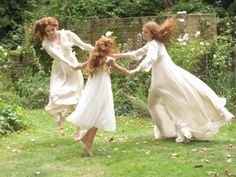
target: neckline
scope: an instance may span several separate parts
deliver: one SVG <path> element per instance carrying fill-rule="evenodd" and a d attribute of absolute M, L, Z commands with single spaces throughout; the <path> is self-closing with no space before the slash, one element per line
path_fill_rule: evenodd
<path fill-rule="evenodd" d="M 59 31 L 57 31 L 57 39 L 53 41 L 52 41 L 47 38 L 46 38 L 48 42 L 51 42 L 49 43 L 60 45 L 61 41 L 61 35 Z"/>

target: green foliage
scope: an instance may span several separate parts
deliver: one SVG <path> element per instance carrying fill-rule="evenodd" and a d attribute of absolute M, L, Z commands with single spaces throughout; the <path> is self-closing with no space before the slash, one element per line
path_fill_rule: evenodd
<path fill-rule="evenodd" d="M 188 71 L 194 73 L 196 73 L 196 65 L 198 62 L 198 56 L 208 51 L 210 46 L 210 43 L 200 38 L 197 39 L 188 40 L 180 42 L 178 40 L 174 39 L 169 42 L 167 47 L 170 55 L 173 60 L 177 65 L 182 67 Z"/>
<path fill-rule="evenodd" d="M 115 110 L 117 115 L 122 115 L 133 114 L 137 113 L 140 115 L 149 115 L 147 109 L 146 102 L 148 91 L 150 84 L 150 73 L 145 72 L 141 72 L 139 73 L 133 78 L 123 76 L 116 72 L 112 72 L 112 83 L 113 91 L 115 106 Z M 127 60 L 118 61 L 119 64 L 122 65 L 127 68 L 134 69 L 138 64 L 139 63 L 135 61 L 131 62 L 128 58 Z M 145 107 L 141 107 L 141 105 L 143 106 Z"/>
<path fill-rule="evenodd" d="M 6 62 L 8 53 L 7 52 L 6 48 L 5 50 L 3 46 L 0 46 L 0 68 L 2 68 Z"/>
<path fill-rule="evenodd" d="M 51 8 L 48 15 L 52 15 L 58 18 L 61 22 L 61 26 L 64 28 L 70 28 L 71 30 L 78 29 L 78 26 L 82 24 L 84 20 L 92 18 L 109 18 L 119 17 L 142 16 L 146 16 L 158 14 L 162 8 L 162 2 L 158 0 L 149 1 L 143 0 L 134 1 L 124 0 L 123 1 L 117 0 L 110 1 L 104 0 L 73 0 L 69 1 L 55 0 L 51 2 Z"/>
<path fill-rule="evenodd" d="M 38 108 L 43 108 L 46 104 L 48 100 L 49 94 L 49 81 L 50 77 L 43 71 L 40 71 L 33 76 L 30 74 L 25 78 L 22 80 L 18 80 L 15 84 L 15 88 L 18 94 L 21 98 L 21 104 L 25 107 L 33 109 Z"/>
<path fill-rule="evenodd" d="M 21 80 L 28 75 L 32 75 L 31 76 L 36 73 L 40 70 L 40 65 L 36 56 L 34 50 L 32 46 L 18 46 L 16 50 L 9 50 L 8 53 L 8 57 L 3 70 L 5 73 L 5 74 L 13 83 L 19 80 Z"/>
<path fill-rule="evenodd" d="M 181 11 L 185 11 L 188 13 L 186 14 L 195 13 L 213 13 L 215 12 L 215 8 L 213 8 L 213 6 L 203 2 L 203 0 L 180 0 L 169 9 L 168 10 L 168 11 L 173 12 Z"/>
<path fill-rule="evenodd" d="M 10 133 L 20 130 L 25 129 L 26 127 L 24 124 L 23 120 L 22 120 L 24 116 L 26 116 L 23 112 L 19 106 L 13 105 L 9 105 L 5 104 L 1 99 L 0 101 L 0 136 L 7 135 Z"/>
<path fill-rule="evenodd" d="M 218 36 L 214 43 L 210 46 L 210 50 L 199 57 L 200 59 L 198 65 L 198 72 L 201 78 L 213 88 L 218 94 L 223 96 L 227 98 L 227 102 L 229 109 L 236 113 L 235 104 L 236 106 L 236 94 L 235 90 L 236 86 L 236 64 L 235 43 L 236 41 L 234 35 L 234 31 L 235 19 L 226 19 L 220 22 L 220 27 L 218 30 L 222 35 Z"/>

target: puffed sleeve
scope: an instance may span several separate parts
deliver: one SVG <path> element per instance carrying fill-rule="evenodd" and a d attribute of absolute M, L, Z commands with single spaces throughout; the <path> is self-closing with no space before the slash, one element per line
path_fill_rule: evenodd
<path fill-rule="evenodd" d="M 148 43 L 147 54 L 146 56 L 135 70 L 136 71 L 145 70 L 143 71 L 149 72 L 153 64 L 158 58 L 158 43 L 154 41 L 152 41 Z"/>
<path fill-rule="evenodd" d="M 68 36 L 68 38 L 72 43 L 73 41 L 73 44 L 79 47 L 83 50 L 85 50 L 92 51 L 94 47 L 90 44 L 88 44 L 82 41 L 78 36 L 78 35 L 73 32 L 69 30 L 67 30 L 65 31 L 67 36 Z"/>
<path fill-rule="evenodd" d="M 42 46 L 51 57 L 56 60 L 60 60 L 60 61 L 65 63 L 70 66 L 74 66 L 67 60 L 66 59 L 61 53 L 60 55 L 60 51 L 57 50 L 50 45 L 48 45 L 45 41 L 44 43 L 43 41 Z"/>
<path fill-rule="evenodd" d="M 142 56 L 146 54 L 147 50 L 147 45 L 146 45 L 141 48 L 137 49 L 137 50 L 124 53 L 118 54 L 121 56 L 123 57 L 121 58 L 130 58 L 134 60 L 139 60 L 137 61 L 141 60 Z"/>

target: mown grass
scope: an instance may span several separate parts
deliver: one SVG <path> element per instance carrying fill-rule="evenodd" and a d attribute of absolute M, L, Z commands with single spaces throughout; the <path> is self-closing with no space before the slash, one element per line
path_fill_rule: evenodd
<path fill-rule="evenodd" d="M 99 131 L 95 140 L 93 157 L 81 157 L 82 151 L 82 145 L 79 143 L 73 143 L 72 138 L 75 128 L 69 122 L 65 122 L 63 132 L 54 131 L 55 121 L 41 110 L 30 111 L 30 127 L 23 132 L 16 133 L 0 139 L 0 177 L 26 177 L 33 176 L 56 177 L 153 177 L 194 177 L 217 176 L 236 176 L 236 126 L 235 121 L 230 125 L 223 127 L 217 135 L 210 142 L 194 142 L 188 145 L 175 143 L 174 139 L 154 141 L 151 139 L 153 129 L 151 120 L 146 118 L 130 117 L 117 117 L 117 131 L 114 133 L 108 133 Z"/>

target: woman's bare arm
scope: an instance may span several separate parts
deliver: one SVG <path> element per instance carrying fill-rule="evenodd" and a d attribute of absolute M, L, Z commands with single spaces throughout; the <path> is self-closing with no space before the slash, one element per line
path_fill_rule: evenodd
<path fill-rule="evenodd" d="M 118 64 L 113 60 L 109 60 L 107 64 L 113 68 L 117 71 L 121 73 L 125 74 L 129 76 L 134 76 L 135 74 L 135 72 L 134 71 L 130 71 L 127 69 L 123 67 Z"/>

